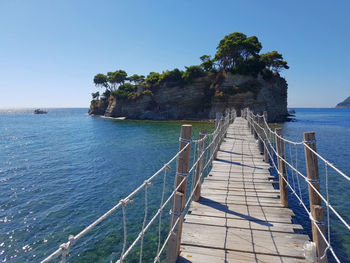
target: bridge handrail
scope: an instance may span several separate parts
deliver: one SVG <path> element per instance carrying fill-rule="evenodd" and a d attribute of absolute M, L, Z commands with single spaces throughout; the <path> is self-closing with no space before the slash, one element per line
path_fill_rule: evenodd
<path fill-rule="evenodd" d="M 214 149 L 216 149 L 220 143 L 228 127 L 229 123 L 233 121 L 237 117 L 235 110 L 230 111 L 226 111 L 225 115 L 216 120 L 216 129 L 211 133 L 207 134 L 201 139 L 188 141 L 183 148 L 179 151 L 155 173 L 146 180 L 130 194 L 89 225 L 81 231 L 76 236 L 70 235 L 68 238 L 68 242 L 63 243 L 51 254 L 41 261 L 41 263 L 47 263 L 60 256 L 61 256 L 61 263 L 65 263 L 71 247 L 82 237 L 102 222 L 118 209 L 122 207 L 123 219 L 124 239 L 123 246 L 120 258 L 117 262 L 123 262 L 123 260 L 130 252 L 139 241 L 141 241 L 141 245 L 140 262 L 142 262 L 142 251 L 143 237 L 145 233 L 151 225 L 162 212 L 168 203 L 173 199 L 175 194 L 186 179 L 185 176 L 177 187 L 174 186 L 174 189 L 164 203 L 164 196 L 166 175 L 166 171 L 170 169 L 170 165 L 177 160 L 180 155 L 192 144 L 198 147 L 199 143 L 208 141 L 210 137 L 211 140 L 201 153 L 194 156 L 193 164 L 188 173 L 189 175 L 195 171 L 198 163 L 206 154 L 209 155 L 203 168 L 200 175 L 200 179 L 194 185 L 192 181 L 191 193 L 185 207 L 188 207 L 192 199 L 196 186 L 200 183 L 203 176 L 203 172 L 210 164 L 215 153 Z M 143 189 L 145 189 L 145 213 L 141 232 L 137 236 L 130 246 L 126 250 L 126 241 L 127 237 L 126 224 L 126 214 L 125 207 L 133 201 L 130 199 Z M 152 180 L 162 173 L 164 171 L 164 180 L 160 207 L 146 226 L 147 210 L 147 189 L 151 184 Z M 158 262 L 159 258 L 165 247 L 170 237 L 173 230 L 180 218 L 179 216 L 166 238 L 161 248 L 158 242 L 158 247 L 157 256 L 155 257 L 154 262 Z M 194 146 L 194 149 L 199 148 Z M 159 229 L 159 236 L 160 234 L 160 227 Z M 158 241 L 160 242 L 160 237 Z"/>
<path fill-rule="evenodd" d="M 266 149 L 272 163 L 275 169 L 279 175 L 284 181 L 303 207 L 308 215 L 312 223 L 316 228 L 318 232 L 327 246 L 324 251 L 322 256 L 319 258 L 323 259 L 326 255 L 328 249 L 336 261 L 341 262 L 331 246 L 330 231 L 330 209 L 348 230 L 350 230 L 350 225 L 346 221 L 335 209 L 330 203 L 328 189 L 328 167 L 330 167 L 349 182 L 350 178 L 331 163 L 310 147 L 306 141 L 296 142 L 287 139 L 281 136 L 270 128 L 267 121 L 266 116 L 255 114 L 248 109 L 245 109 L 243 115 L 254 130 L 256 134 L 263 144 Z M 296 161 L 295 166 L 286 160 L 288 158 L 283 158 L 278 152 L 270 138 L 272 134 L 275 139 L 277 137 L 285 143 L 288 143 L 296 147 L 299 145 L 303 145 L 320 159 L 324 162 L 326 174 L 326 197 L 323 196 L 318 189 L 316 189 L 310 179 L 298 170 L 297 159 L 297 149 L 296 152 Z M 327 219 L 328 235 L 326 238 L 319 226 L 317 221 L 312 214 L 303 201 L 300 185 L 297 177 L 299 191 L 299 195 L 297 194 L 295 184 L 294 188 L 282 174 L 279 170 L 275 162 L 274 155 L 288 166 L 297 175 L 301 176 L 305 181 L 322 200 L 325 204 L 327 208 Z M 259 120 L 257 123 L 256 119 L 259 119 L 263 120 L 263 126 L 260 125 Z M 293 183 L 294 184 L 294 177 L 292 177 Z"/>

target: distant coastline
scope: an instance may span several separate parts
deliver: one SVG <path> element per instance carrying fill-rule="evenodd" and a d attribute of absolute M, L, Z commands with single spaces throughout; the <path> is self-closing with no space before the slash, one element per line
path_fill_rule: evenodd
<path fill-rule="evenodd" d="M 350 108 L 350 95 L 349 97 L 345 99 L 345 100 L 341 102 L 336 105 L 336 108 Z"/>

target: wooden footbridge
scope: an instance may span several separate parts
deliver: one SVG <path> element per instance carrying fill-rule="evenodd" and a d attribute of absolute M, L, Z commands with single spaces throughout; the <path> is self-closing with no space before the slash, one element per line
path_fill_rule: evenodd
<path fill-rule="evenodd" d="M 228 111 L 216 120 L 216 128 L 212 134 L 202 129 L 199 140 L 192 139 L 192 125 L 182 125 L 179 150 L 176 155 L 130 194 L 76 235 L 70 235 L 66 242 L 40 262 L 49 262 L 60 256 L 63 263 L 69 259 L 71 249 L 79 240 L 116 211 L 121 209 L 123 232 L 118 234 L 124 237 L 123 244 L 119 244 L 120 251 L 112 253 L 117 255 L 118 259 L 110 262 L 155 262 L 178 263 L 257 262 L 279 263 L 298 262 L 327 262 L 329 256 L 336 262 L 342 262 L 333 249 L 330 237 L 331 228 L 330 214 L 350 231 L 350 226 L 342 216 L 332 205 L 328 193 L 328 170 L 332 170 L 348 183 L 350 178 L 317 153 L 314 133 L 304 133 L 304 141 L 294 142 L 283 138 L 280 128 L 272 131 L 267 122 L 267 114 L 255 115 L 247 109 L 241 112 L 241 117 L 237 117 L 234 110 Z M 145 195 L 143 219 L 139 234 L 132 241 L 128 236 L 126 207 L 132 207 L 136 195 L 142 191 Z M 307 235 L 301 234 L 302 226 L 292 222 L 293 212 L 289 207 L 288 192 L 298 200 L 309 217 L 312 228 L 312 239 Z M 154 257 L 144 257 L 142 253 L 147 231 L 158 223 L 158 244 L 154 243 Z M 161 194 L 159 208 L 150 211 L 147 193 L 156 178 L 163 178 L 162 188 L 157 190 Z M 325 164 L 326 197 L 320 193 L 318 162 Z M 298 147 L 302 147 L 305 172 L 298 167 Z M 128 259 L 134 250 L 139 250 L 139 259 Z M 308 185 L 308 191 L 302 194 L 301 181 Z M 169 176 L 172 163 L 176 167 L 174 177 Z M 166 191 L 169 180 L 173 184 L 171 193 Z M 278 173 L 278 178 L 272 176 L 271 169 Z M 309 203 L 305 204 L 306 195 Z M 160 235 L 166 231 L 168 235 Z M 170 213 L 166 210 L 171 206 Z"/>
<path fill-rule="evenodd" d="M 192 202 L 184 221 L 181 243 L 181 253 L 179 262 L 263 262 L 305 262 L 303 251 L 303 244 L 310 239 L 307 235 L 296 234 L 294 230 L 301 230 L 301 226 L 292 223 L 293 212 L 289 208 L 285 208 L 280 204 L 279 191 L 274 189 L 273 184 L 276 183 L 270 175 L 270 165 L 263 161 L 263 156 L 258 149 L 257 141 L 248 128 L 247 121 L 242 118 L 238 118 L 228 127 L 227 134 L 218 151 L 216 160 L 213 161 L 212 170 L 202 184 L 201 198 L 196 202 Z"/>

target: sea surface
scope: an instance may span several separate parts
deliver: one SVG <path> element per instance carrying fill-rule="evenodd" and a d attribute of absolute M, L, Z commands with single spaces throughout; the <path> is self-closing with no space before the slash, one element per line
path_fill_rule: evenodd
<path fill-rule="evenodd" d="M 12 109 L 0 111 L 0 262 L 38 262 L 57 249 L 60 243 L 66 242 L 70 234 L 75 235 L 125 197 L 154 173 L 177 152 L 178 148 L 180 128 L 183 122 L 171 121 L 120 121 L 90 116 L 86 114 L 88 109 L 48 109 L 48 115 L 33 115 L 33 109 Z M 283 133 L 286 138 L 301 142 L 304 131 L 316 131 L 317 151 L 345 173 L 350 175 L 350 109 L 296 109 L 295 121 L 283 124 Z M 69 262 L 108 262 L 117 260 L 123 245 L 124 236 L 121 209 L 76 243 L 70 254 Z M 329 200 L 345 219 L 350 223 L 350 183 L 333 172 L 328 171 Z M 134 203 L 127 206 L 126 210 L 128 246 L 139 232 L 144 219 L 145 203 L 145 191 L 134 197 Z M 350 234 L 331 214 L 331 244 L 342 262 L 350 262 Z M 158 226 L 161 225 L 160 235 L 163 242 L 168 228 L 169 216 L 166 212 L 161 222 L 156 221 L 144 238 L 143 261 L 148 262 L 153 261 L 158 244 Z M 148 209 L 149 216 L 159 206 L 164 178 L 162 174 L 148 190 Z M 296 215 L 295 222 L 304 225 L 304 232 L 310 235 L 311 231 L 308 217 L 296 199 L 291 194 L 290 204 Z M 195 138 L 201 129 L 213 130 L 213 123 L 193 123 Z M 299 168 L 303 168 L 302 149 L 298 149 L 299 156 L 295 156 L 294 148 L 287 146 L 286 150 L 291 152 L 291 159 L 299 159 Z M 321 191 L 325 194 L 325 168 L 320 160 Z M 175 167 L 168 174 L 165 192 L 171 191 Z M 139 258 L 139 244 L 126 262 L 137 262 Z M 307 195 L 302 197 L 307 204 Z M 301 188 L 307 187 L 301 184 Z"/>

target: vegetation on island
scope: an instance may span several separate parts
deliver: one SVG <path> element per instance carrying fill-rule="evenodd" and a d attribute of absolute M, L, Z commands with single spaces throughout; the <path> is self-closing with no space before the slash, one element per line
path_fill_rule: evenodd
<path fill-rule="evenodd" d="M 120 99 L 136 99 L 144 95 L 153 95 L 153 91 L 157 88 L 165 86 L 177 86 L 182 87 L 193 82 L 197 78 L 208 76 L 213 76 L 214 78 L 223 71 L 235 74 L 249 75 L 256 76 L 261 75 L 265 80 L 269 80 L 274 75 L 278 75 L 281 70 L 289 68 L 282 55 L 276 51 L 269 52 L 261 54 L 262 45 L 256 36 L 247 37 L 244 33 L 235 32 L 226 36 L 219 42 L 215 56 L 206 55 L 200 56 L 201 64 L 189 66 L 182 70 L 176 68 L 172 70 L 166 70 L 161 73 L 151 72 L 146 76 L 134 74 L 130 76 L 123 70 L 119 69 L 113 72 L 107 72 L 107 74 L 100 73 L 94 76 L 93 83 L 105 91 L 101 94 L 98 92 L 92 93 L 92 105 L 97 105 L 98 102 L 107 100 L 111 96 Z M 209 93 L 220 99 L 224 97 L 227 91 L 214 90 L 214 92 Z M 227 92 L 232 94 L 239 92 L 238 86 Z"/>

